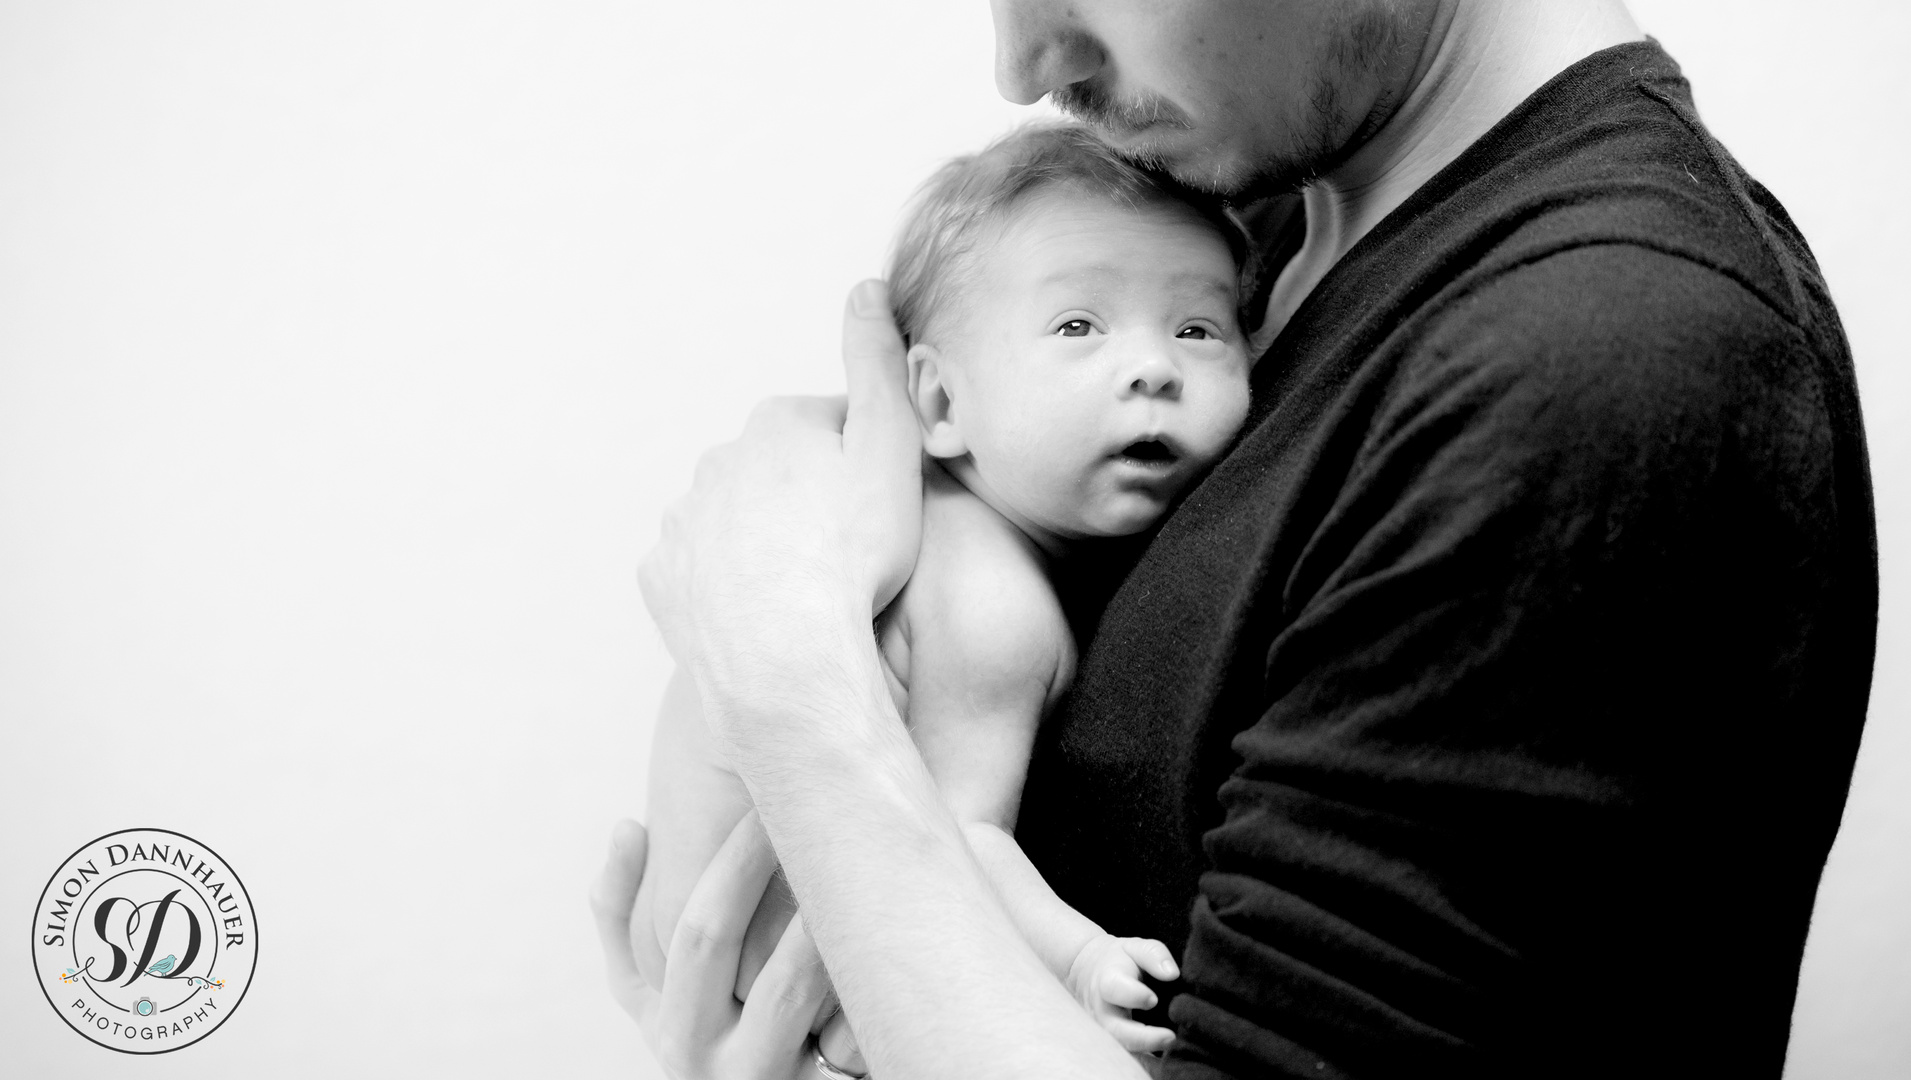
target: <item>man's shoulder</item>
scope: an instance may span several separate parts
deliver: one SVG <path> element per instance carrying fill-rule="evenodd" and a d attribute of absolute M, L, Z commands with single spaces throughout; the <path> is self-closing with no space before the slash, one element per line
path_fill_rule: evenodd
<path fill-rule="evenodd" d="M 1477 294 L 1527 287 L 1523 299 L 1566 317 L 1634 299 L 1643 288 L 1659 291 L 1670 308 L 1686 308 L 1699 318 L 1714 310 L 1768 314 L 1816 351 L 1836 351 L 1841 345 L 1836 317 L 1811 254 L 1774 199 L 1726 158 L 1704 170 L 1693 164 L 1673 164 L 1642 162 L 1629 181 L 1576 182 L 1566 175 L 1555 186 L 1536 185 L 1522 202 L 1485 211 L 1477 225 L 1480 241 L 1456 250 L 1444 287 L 1427 298 L 1435 307 Z"/>
<path fill-rule="evenodd" d="M 1510 378 L 1563 377 L 1596 394 L 1599 383 L 1627 369 L 1638 379 L 1695 389 L 1702 385 L 1789 381 L 1799 367 L 1816 368 L 1810 357 L 1817 351 L 1810 324 L 1799 320 L 1796 310 L 1740 275 L 1682 252 L 1627 237 L 1602 237 L 1482 265 L 1414 313 L 1392 344 L 1409 355 L 1405 363 L 1484 365 Z"/>
<path fill-rule="evenodd" d="M 1375 448 L 1402 434 L 1441 430 L 1496 459 L 1575 462 L 1574 468 L 1620 476 L 1675 467 L 1692 478 L 1743 459 L 1817 475 L 1843 423 L 1832 403 L 1852 396 L 1849 366 L 1829 357 L 1789 307 L 1741 276 L 1677 252 L 1624 238 L 1572 245 L 1489 269 L 1428 305 L 1394 335 L 1365 376 L 1376 384 L 1367 442 Z"/>
<path fill-rule="evenodd" d="M 1491 341 L 1512 332 L 1550 336 L 1550 347 L 1578 349 L 1629 337 L 1655 348 L 1704 345 L 1679 325 L 1710 326 L 1712 313 L 1749 314 L 1753 322 L 1805 346 L 1830 368 L 1850 367 L 1838 320 L 1809 249 L 1783 209 L 1703 127 L 1677 66 L 1656 44 L 1640 41 L 1583 60 L 1536 93 L 1379 224 L 1335 268 L 1276 341 L 1273 367 L 1293 367 L 1301 378 L 1324 361 L 1330 381 L 1350 357 L 1360 362 L 1443 321 L 1480 315 L 1482 302 L 1503 298 L 1508 305 L 1475 335 Z M 1634 319 L 1642 301 L 1667 319 Z"/>
<path fill-rule="evenodd" d="M 1401 353 L 1398 374 L 1453 378 L 1458 371 L 1481 373 L 1488 384 L 1567 397 L 1589 417 L 1605 402 L 1632 416 L 1699 420 L 1781 399 L 1816 401 L 1849 396 L 1853 379 L 1843 332 L 1808 247 L 1778 202 L 1742 169 L 1700 122 L 1678 68 L 1653 44 L 1614 49 L 1540 94 L 1423 192 L 1356 275 L 1379 285 L 1390 270 L 1404 283 L 1370 311 L 1386 341 L 1375 354 Z"/>
<path fill-rule="evenodd" d="M 1474 148 L 1432 195 L 1443 205 L 1427 224 L 1449 236 L 1454 277 L 1508 273 L 1574 247 L 1613 246 L 1665 255 L 1723 277 L 1811 337 L 1835 331 L 1836 321 L 1810 249 L 1778 201 L 1752 178 L 1704 126 L 1676 64 L 1654 43 L 1641 41 L 1590 58 L 1538 94 Z M 1638 272 L 1650 274 L 1662 268 L 1688 279 L 1678 266 L 1641 255 Z"/>

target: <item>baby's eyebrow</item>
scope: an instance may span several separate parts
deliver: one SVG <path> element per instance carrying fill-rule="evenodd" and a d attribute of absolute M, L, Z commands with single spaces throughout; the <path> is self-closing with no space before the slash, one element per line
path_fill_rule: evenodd
<path fill-rule="evenodd" d="M 1171 290 L 1209 293 L 1227 299 L 1231 302 L 1238 292 L 1237 283 L 1232 279 L 1223 279 L 1210 274 L 1190 271 L 1175 274 L 1169 278 L 1168 284 Z"/>
<path fill-rule="evenodd" d="M 1168 291 L 1175 294 L 1208 293 L 1233 303 L 1238 291 L 1235 281 L 1199 271 L 1182 271 L 1172 275 L 1164 282 Z M 1127 269 L 1117 265 L 1100 264 L 1091 266 L 1068 268 L 1054 271 L 1038 279 L 1038 285 L 1095 283 L 1100 284 L 1126 284 L 1133 275 Z"/>
<path fill-rule="evenodd" d="M 1080 283 L 1085 279 L 1113 279 L 1117 281 L 1125 280 L 1129 275 L 1122 267 L 1108 265 L 1096 265 L 1092 266 L 1067 268 L 1056 270 L 1038 279 L 1039 285 Z"/>

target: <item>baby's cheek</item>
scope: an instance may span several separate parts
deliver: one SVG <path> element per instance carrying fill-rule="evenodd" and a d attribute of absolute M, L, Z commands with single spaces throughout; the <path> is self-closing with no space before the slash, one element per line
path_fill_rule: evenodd
<path fill-rule="evenodd" d="M 1244 374 L 1241 378 L 1227 381 L 1217 387 L 1207 423 L 1208 435 L 1217 446 L 1225 446 L 1238 431 L 1244 422 L 1250 406 L 1250 394 Z"/>
<path fill-rule="evenodd" d="M 1084 494 L 1080 484 L 1053 467 L 1054 455 L 1039 445 L 1024 444 L 1015 451 L 995 461 L 993 470 L 985 470 L 978 458 L 977 467 L 986 483 L 1019 514 L 1047 528 L 1067 528 L 1081 513 Z"/>

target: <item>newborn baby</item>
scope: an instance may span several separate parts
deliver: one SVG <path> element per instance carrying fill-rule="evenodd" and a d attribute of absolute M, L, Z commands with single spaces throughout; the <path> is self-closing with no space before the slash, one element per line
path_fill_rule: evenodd
<path fill-rule="evenodd" d="M 1177 977 L 1171 954 L 1159 941 L 1115 937 L 1056 897 L 1014 842 L 1013 831 L 1036 729 L 1071 681 L 1076 647 L 1047 571 L 1084 541 L 1135 534 L 1155 524 L 1231 442 L 1249 407 L 1247 338 L 1239 317 L 1242 242 L 1218 211 L 1188 201 L 1115 155 L 1083 127 L 1049 123 L 1016 130 L 981 153 L 950 162 L 927 184 L 898 241 L 889 276 L 893 310 L 908 346 L 909 386 L 926 449 L 922 542 L 912 579 L 875 625 L 895 702 L 940 791 L 1018 928 L 1052 972 L 1125 1048 L 1139 1053 L 1164 1049 L 1173 1034 L 1130 1019 L 1130 1010 L 1156 1004 L 1140 976 Z M 750 804 L 742 784 L 708 743 L 692 686 L 680 674 L 667 693 L 653 748 L 648 815 L 651 849 L 637 908 L 639 964 L 656 987 L 677 919 L 698 876 Z M 779 878 L 753 920 L 737 985 L 742 998 L 795 909 Z"/>

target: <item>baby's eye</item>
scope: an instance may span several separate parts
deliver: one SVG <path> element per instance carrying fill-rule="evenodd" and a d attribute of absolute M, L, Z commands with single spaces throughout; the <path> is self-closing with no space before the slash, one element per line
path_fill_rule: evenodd
<path fill-rule="evenodd" d="M 1091 327 L 1087 320 L 1075 319 L 1061 324 L 1055 332 L 1061 336 L 1068 337 L 1083 337 L 1089 334 Z"/>
<path fill-rule="evenodd" d="M 1214 336 L 1206 328 L 1198 326 L 1188 326 L 1180 330 L 1176 336 L 1181 339 L 1198 340 L 1208 339 Z"/>

